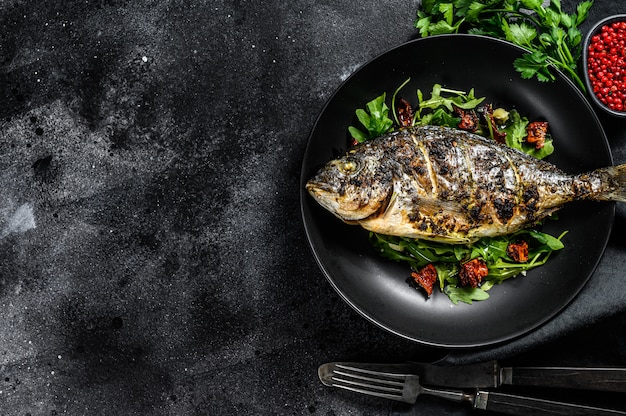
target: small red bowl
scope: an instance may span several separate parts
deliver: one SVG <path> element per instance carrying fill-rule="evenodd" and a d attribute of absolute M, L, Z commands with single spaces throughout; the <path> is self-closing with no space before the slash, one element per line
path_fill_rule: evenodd
<path fill-rule="evenodd" d="M 609 57 L 613 55 L 623 58 L 623 65 L 618 65 L 621 69 L 621 74 L 613 79 L 609 79 L 609 85 L 604 84 L 600 87 L 598 84 L 599 77 L 597 76 L 600 69 L 593 62 L 600 58 L 596 56 L 601 50 L 590 52 L 590 47 L 598 45 L 597 36 L 602 37 L 603 27 L 624 22 L 625 26 L 624 32 L 626 41 L 626 14 L 615 15 L 610 16 L 598 22 L 589 32 L 585 38 L 583 46 L 583 74 L 588 94 L 596 106 L 600 108 L 607 113 L 617 117 L 626 117 L 626 45 L 619 47 L 619 45 L 615 45 L 616 52 L 611 55 L 610 48 L 606 55 Z M 624 95 L 622 109 L 612 108 L 601 98 L 612 96 L 617 92 L 618 91 Z M 595 86 L 602 88 L 600 91 L 593 92 Z M 612 71 L 604 69 L 605 76 Z M 591 70 L 593 75 L 589 75 Z M 613 71 L 611 76 L 615 76 Z"/>

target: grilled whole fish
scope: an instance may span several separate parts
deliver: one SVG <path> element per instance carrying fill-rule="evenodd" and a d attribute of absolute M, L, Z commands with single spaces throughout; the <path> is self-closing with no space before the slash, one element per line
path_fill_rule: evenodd
<path fill-rule="evenodd" d="M 614 201 L 626 201 L 626 165 L 612 166 L 577 175 L 567 174 L 551 164 L 472 133 L 445 127 L 423 126 L 404 129 L 358 145 L 352 148 L 342 157 L 327 163 L 306 185 L 307 190 L 319 204 L 345 222 L 359 224 L 367 230 L 383 234 L 453 243 L 467 243 L 482 237 L 508 234 L 533 225 L 571 201 L 583 199 Z"/>

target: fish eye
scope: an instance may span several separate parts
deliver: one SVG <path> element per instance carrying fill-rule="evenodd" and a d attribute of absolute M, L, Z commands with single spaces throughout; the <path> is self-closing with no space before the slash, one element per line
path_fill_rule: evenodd
<path fill-rule="evenodd" d="M 344 173 L 346 174 L 350 174 L 356 172 L 358 168 L 358 164 L 354 161 L 345 161 L 339 165 L 340 170 Z"/>

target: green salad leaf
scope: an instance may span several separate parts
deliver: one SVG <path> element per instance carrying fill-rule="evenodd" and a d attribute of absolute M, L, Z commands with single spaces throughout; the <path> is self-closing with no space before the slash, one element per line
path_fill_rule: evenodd
<path fill-rule="evenodd" d="M 544 144 L 542 148 L 537 149 L 534 145 L 530 144 L 526 141 L 527 133 L 526 129 L 529 123 L 528 118 L 520 116 L 519 112 L 514 109 L 509 112 L 508 120 L 506 124 L 503 128 L 503 131 L 506 132 L 505 142 L 508 146 L 522 151 L 538 159 L 542 159 L 548 156 L 554 152 L 554 147 L 553 140 L 549 134 L 546 136 Z"/>
<path fill-rule="evenodd" d="M 385 102 L 386 94 L 385 93 L 366 104 L 366 110 L 358 108 L 355 112 L 357 117 L 360 122 L 366 129 L 366 133 L 355 127 L 351 126 L 348 128 L 350 133 L 355 140 L 359 142 L 363 142 L 369 139 L 375 138 L 393 130 L 393 120 L 388 117 L 389 109 Z"/>
<path fill-rule="evenodd" d="M 434 84 L 427 98 L 419 88 L 416 92 L 417 103 L 414 108 L 413 125 L 435 125 L 457 128 L 461 118 L 454 114 L 455 108 L 465 110 L 476 110 L 484 101 L 486 97 L 476 97 L 473 88 L 467 92 L 443 87 L 439 84 Z M 366 109 L 357 109 L 355 113 L 361 126 L 349 126 L 348 130 L 351 137 L 359 143 L 375 138 L 392 131 L 400 126 L 395 109 L 396 98 L 399 92 L 411 79 L 407 79 L 393 94 L 391 108 L 394 119 L 390 118 L 389 113 L 390 109 L 386 103 L 386 92 L 366 103 Z M 543 147 L 538 149 L 525 141 L 528 135 L 526 129 L 530 121 L 526 117 L 522 117 L 513 109 L 507 112 L 507 118 L 499 123 L 498 128 L 506 134 L 505 140 L 507 145 L 529 154 L 538 159 L 542 159 L 553 153 L 554 148 L 551 136 L 547 136 Z M 478 126 L 477 134 L 493 138 L 493 128 L 490 123 L 484 123 Z"/>
<path fill-rule="evenodd" d="M 444 292 L 455 305 L 461 302 L 471 304 L 475 301 L 480 301 L 488 299 L 489 295 L 486 291 L 481 288 L 465 287 L 460 287 L 449 285 L 444 288 Z"/>
<path fill-rule="evenodd" d="M 565 232 L 557 237 L 532 229 L 524 229 L 509 235 L 482 238 L 470 244 L 449 244 L 419 239 L 415 239 L 371 233 L 369 235 L 370 242 L 381 256 L 393 261 L 406 263 L 415 271 L 434 263 L 438 273 L 440 288 L 455 304 L 461 301 L 468 303 L 475 300 L 483 300 L 488 298 L 488 290 L 508 279 L 545 264 L 553 252 L 565 248 L 562 242 Z M 482 259 L 490 270 L 482 282 L 480 288 L 465 287 L 459 286 L 457 275 L 460 264 L 478 258 Z M 524 262 L 515 261 L 507 253 L 508 245 L 524 240 L 528 245 L 528 260 Z"/>

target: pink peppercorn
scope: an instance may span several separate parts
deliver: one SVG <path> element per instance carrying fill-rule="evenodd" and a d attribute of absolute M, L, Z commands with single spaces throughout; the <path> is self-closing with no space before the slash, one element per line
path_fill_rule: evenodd
<path fill-rule="evenodd" d="M 626 105 L 626 22 L 616 22 L 602 26 L 600 33 L 592 37 L 588 46 L 587 64 L 589 79 L 594 95 L 609 108 L 615 111 L 624 111 Z"/>

